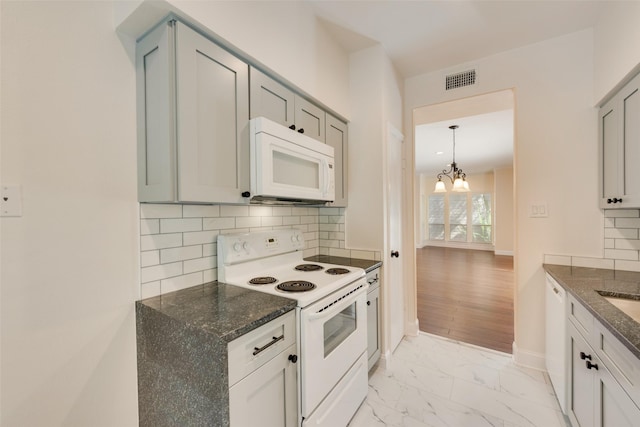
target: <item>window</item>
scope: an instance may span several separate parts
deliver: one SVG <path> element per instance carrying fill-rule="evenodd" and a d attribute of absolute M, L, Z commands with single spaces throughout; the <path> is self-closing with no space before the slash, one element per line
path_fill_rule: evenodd
<path fill-rule="evenodd" d="M 449 195 L 449 228 L 450 226 L 449 240 L 452 241 L 467 242 L 467 195 L 463 193 L 464 194 L 453 194 Z"/>
<path fill-rule="evenodd" d="M 436 195 L 429 195 L 428 218 L 429 240 L 444 240 L 445 234 L 445 223 L 444 219 L 445 205 L 444 194 L 440 194 Z"/>
<path fill-rule="evenodd" d="M 473 237 L 471 241 L 481 243 L 492 243 L 492 225 L 491 202 L 491 194 L 487 193 L 488 194 L 476 194 L 472 195 L 472 229 Z"/>
<path fill-rule="evenodd" d="M 428 239 L 433 240 L 491 244 L 493 240 L 492 229 L 492 197 L 490 193 L 449 193 L 445 194 L 431 194 L 428 199 Z"/>

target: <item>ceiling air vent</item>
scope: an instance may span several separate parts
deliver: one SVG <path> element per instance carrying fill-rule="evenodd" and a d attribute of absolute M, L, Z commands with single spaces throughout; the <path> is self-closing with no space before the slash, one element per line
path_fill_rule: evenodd
<path fill-rule="evenodd" d="M 446 77 L 446 90 L 449 90 L 475 84 L 476 80 L 476 70 L 474 69 L 448 75 Z"/>

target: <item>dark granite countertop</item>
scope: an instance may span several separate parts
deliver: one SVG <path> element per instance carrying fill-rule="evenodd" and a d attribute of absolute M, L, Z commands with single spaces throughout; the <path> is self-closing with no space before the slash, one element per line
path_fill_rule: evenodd
<path fill-rule="evenodd" d="M 296 307 L 296 301 L 291 299 L 268 294 L 218 282 L 213 282 L 142 300 L 138 303 L 156 310 L 190 327 L 199 329 L 206 333 L 211 334 L 227 343 L 244 334 L 274 319 Z"/>
<path fill-rule="evenodd" d="M 591 312 L 595 317 L 599 321 L 636 356 L 640 359 L 640 324 L 605 299 L 596 291 L 604 291 L 613 295 L 640 294 L 640 273 L 635 272 L 544 264 L 544 269 L 548 273 Z"/>
<path fill-rule="evenodd" d="M 362 268 L 367 272 L 379 267 L 383 264 L 381 261 L 359 259 L 355 258 L 341 257 L 325 255 L 316 255 L 309 257 L 305 258 L 306 261 L 327 263 L 341 265 L 357 267 Z"/>
<path fill-rule="evenodd" d="M 229 389 L 227 345 L 231 341 L 295 308 L 296 304 L 294 300 L 217 282 L 212 282 L 136 302 L 136 331 L 137 339 L 139 427 L 185 426 L 200 427 L 229 427 Z"/>

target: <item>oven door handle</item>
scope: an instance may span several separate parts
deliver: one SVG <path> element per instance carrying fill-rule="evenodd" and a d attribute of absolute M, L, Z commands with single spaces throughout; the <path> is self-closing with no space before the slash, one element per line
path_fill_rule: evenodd
<path fill-rule="evenodd" d="M 367 292 L 367 287 L 363 286 L 352 294 L 344 296 L 340 299 L 329 304 L 319 311 L 312 312 L 307 315 L 308 320 L 312 321 L 317 320 L 323 318 L 331 317 L 337 312 L 339 312 L 357 300 L 358 297 L 363 294 Z"/>

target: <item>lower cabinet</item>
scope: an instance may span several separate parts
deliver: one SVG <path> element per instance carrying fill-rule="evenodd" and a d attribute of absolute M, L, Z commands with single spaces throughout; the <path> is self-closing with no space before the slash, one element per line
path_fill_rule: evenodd
<path fill-rule="evenodd" d="M 573 427 L 628 427 L 638 426 L 640 419 L 640 410 L 619 383 L 612 375 L 608 368 L 598 356 L 592 347 L 572 322 L 568 322 L 568 332 L 570 341 L 569 402 L 569 411 L 568 415 Z"/>
<path fill-rule="evenodd" d="M 298 356 L 296 350 L 295 312 L 290 312 L 231 342 L 228 347 L 229 367 L 229 406 L 231 427 L 259 426 L 264 427 L 293 427 L 297 425 L 298 413 L 297 390 L 297 364 Z"/>
<path fill-rule="evenodd" d="M 291 427 L 296 426 L 297 408 L 296 369 L 290 359 L 295 355 L 296 350 L 295 345 L 292 345 L 258 369 L 231 387 L 229 391 L 230 408 L 230 427 L 255 426 Z"/>
<path fill-rule="evenodd" d="M 367 273 L 367 280 L 369 284 L 369 289 L 367 295 L 367 335 L 368 345 L 367 349 L 368 359 L 368 369 L 370 370 L 380 358 L 381 351 L 380 340 L 380 325 L 379 321 L 380 305 L 380 267 Z"/>

